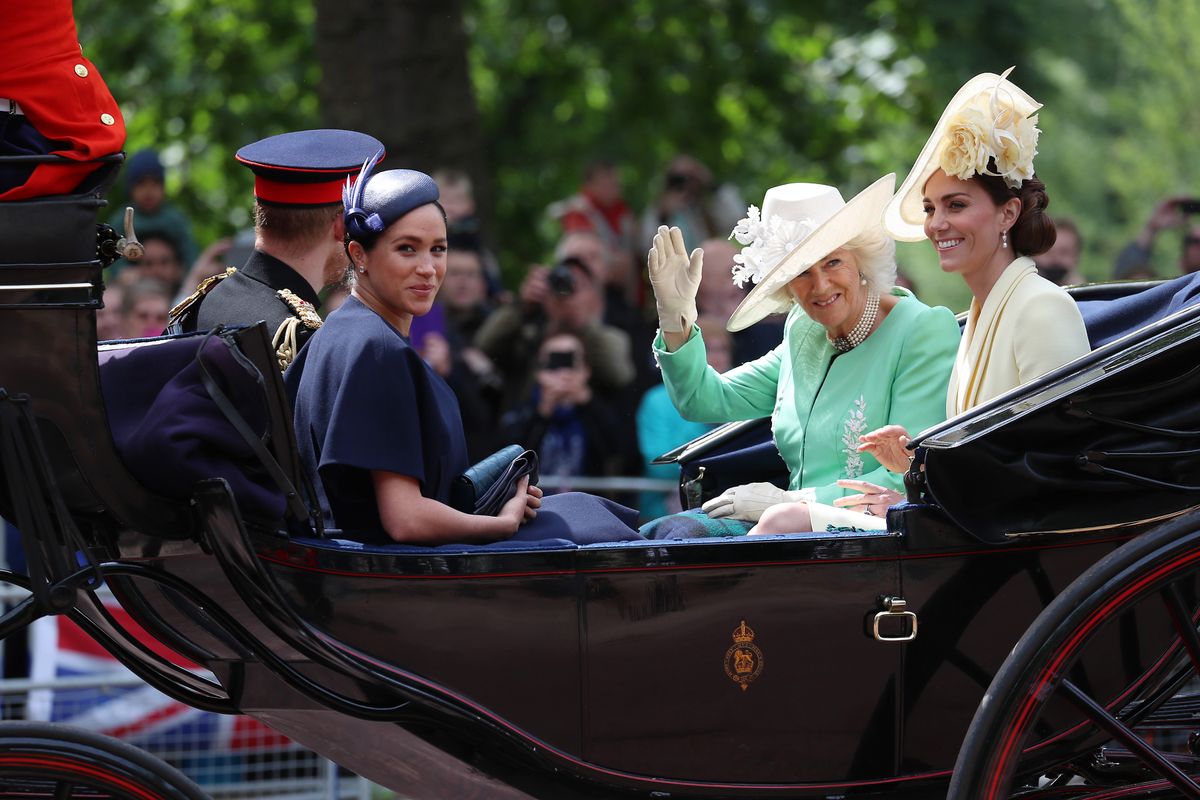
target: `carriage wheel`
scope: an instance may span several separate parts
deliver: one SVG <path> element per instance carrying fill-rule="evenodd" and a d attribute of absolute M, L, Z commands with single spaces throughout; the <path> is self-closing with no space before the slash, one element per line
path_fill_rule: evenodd
<path fill-rule="evenodd" d="M 30 722 L 1 722 L 0 727 L 0 796 L 22 798 L 89 799 L 119 798 L 125 800 L 209 800 L 208 796 L 186 776 L 160 759 L 117 739 L 65 725 Z"/>
<path fill-rule="evenodd" d="M 1092 566 L 1051 603 L 1025 633 L 994 678 L 968 730 L 956 761 L 948 797 L 952 800 L 997 800 L 1011 796 L 1112 798 L 1133 796 L 1200 798 L 1200 761 L 1190 751 L 1176 752 L 1153 741 L 1141 726 L 1159 710 L 1169 708 L 1173 696 L 1200 672 L 1200 515 L 1193 513 L 1171 521 L 1125 544 Z M 1088 658 L 1094 667 L 1103 637 L 1114 637 L 1117 631 L 1141 633 L 1149 618 L 1159 630 L 1160 659 L 1121 691 L 1093 689 L 1083 666 Z M 1064 731 L 1064 712 L 1078 720 Z M 1077 746 L 1072 754 L 1063 749 L 1064 740 Z M 1105 754 L 1119 754 L 1112 761 Z"/>

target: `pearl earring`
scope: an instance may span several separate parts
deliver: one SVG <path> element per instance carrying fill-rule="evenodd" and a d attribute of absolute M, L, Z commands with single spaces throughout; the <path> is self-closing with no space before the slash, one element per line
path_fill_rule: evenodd
<path fill-rule="evenodd" d="M 364 265 L 358 265 L 358 271 L 363 274 L 365 274 L 366 270 Z"/>
<path fill-rule="evenodd" d="M 1002 248 L 1008 248 L 1008 237 L 1006 229 L 1004 232 L 1003 230 L 1001 235 L 1002 243 Z"/>
<path fill-rule="evenodd" d="M 860 272 L 860 285 L 865 286 L 866 286 L 868 282 L 864 275 Z"/>

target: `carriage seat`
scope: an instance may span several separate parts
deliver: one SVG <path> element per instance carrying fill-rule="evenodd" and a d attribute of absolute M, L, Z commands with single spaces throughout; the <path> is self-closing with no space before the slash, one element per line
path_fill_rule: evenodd
<path fill-rule="evenodd" d="M 1193 273 L 1170 280 L 1146 285 L 1141 291 L 1128 292 L 1128 285 L 1112 284 L 1085 287 L 1072 293 L 1083 317 L 1092 349 L 1098 348 L 1194 304 L 1200 299 L 1200 273 Z M 1113 296 L 1123 290 L 1127 292 L 1123 295 Z"/>
<path fill-rule="evenodd" d="M 295 487 L 300 485 L 289 411 L 282 399 L 282 388 L 262 323 L 255 326 L 213 332 L 105 342 L 98 346 L 101 389 L 112 437 L 119 457 L 137 481 L 165 498 L 187 501 L 199 481 L 216 477 L 226 479 L 244 516 L 277 526 L 289 512 L 287 495 L 261 458 L 262 453 L 247 440 L 247 431 L 260 442 Z M 220 407 L 227 400 L 244 423 L 243 431 Z"/>
<path fill-rule="evenodd" d="M 1162 282 L 1129 282 L 1121 284 L 1100 284 L 1074 288 L 1070 292 L 1080 309 L 1093 351 L 1200 301 L 1200 272 Z M 772 442 L 769 420 L 764 419 L 755 424 L 738 423 L 728 426 L 730 434 L 723 442 L 719 431 L 708 435 L 712 440 L 708 445 L 695 449 L 680 461 L 683 482 L 696 479 L 701 467 L 705 468 L 702 484 L 702 499 L 716 496 L 729 487 L 757 481 L 771 482 L 786 488 L 788 477 L 787 470 Z M 667 456 L 679 456 L 685 449 L 681 448 Z M 964 314 L 959 323 L 966 323 Z"/>

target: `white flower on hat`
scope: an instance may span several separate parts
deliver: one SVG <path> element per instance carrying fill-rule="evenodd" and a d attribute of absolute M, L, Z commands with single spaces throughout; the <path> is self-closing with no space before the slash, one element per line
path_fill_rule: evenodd
<path fill-rule="evenodd" d="M 732 272 L 734 282 L 740 289 L 748 282 L 757 283 L 785 256 L 797 247 L 819 226 L 812 218 L 790 219 L 771 214 L 766 220 L 761 220 L 758 206 L 752 205 L 748 207 L 747 216 L 737 223 L 729 238 L 734 239 L 744 246 L 742 251 L 734 257 Z"/>

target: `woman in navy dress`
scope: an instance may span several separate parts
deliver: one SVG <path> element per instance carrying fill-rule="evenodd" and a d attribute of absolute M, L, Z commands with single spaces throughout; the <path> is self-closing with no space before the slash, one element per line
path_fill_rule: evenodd
<path fill-rule="evenodd" d="M 365 165 L 352 189 L 346 189 L 344 223 L 355 285 L 349 298 L 308 341 L 284 376 L 292 400 L 299 455 L 315 481 L 327 523 L 350 537 L 373 543 L 398 542 L 431 545 L 453 542 L 487 543 L 506 539 L 566 539 L 581 543 L 639 538 L 632 526 L 637 513 L 596 497 L 575 493 L 557 496 L 542 510 L 542 491 L 522 480 L 515 496 L 493 517 L 463 513 L 448 505 L 451 482 L 469 466 L 460 409 L 452 389 L 421 358 L 407 338 L 414 317 L 429 313 L 446 271 L 447 229 L 435 182 L 425 173 L 402 169 L 371 173 L 379 154 Z"/>
<path fill-rule="evenodd" d="M 511 538 L 523 521 L 535 516 L 542 492 L 524 481 L 495 518 L 462 513 L 446 504 L 452 479 L 468 466 L 466 445 L 458 405 L 452 390 L 422 359 L 407 339 L 412 319 L 429 312 L 446 271 L 446 224 L 435 183 L 425 174 L 410 170 L 389 170 L 371 176 L 367 166 L 346 201 L 347 249 L 357 281 L 349 298 L 312 338 L 285 376 L 294 404 L 299 451 L 309 473 L 315 475 L 324 513 L 333 524 L 360 539 L 428 544 L 451 541 L 488 542 Z"/>

